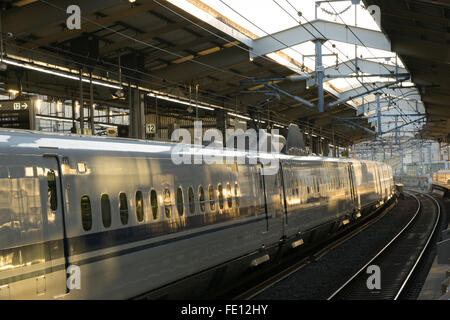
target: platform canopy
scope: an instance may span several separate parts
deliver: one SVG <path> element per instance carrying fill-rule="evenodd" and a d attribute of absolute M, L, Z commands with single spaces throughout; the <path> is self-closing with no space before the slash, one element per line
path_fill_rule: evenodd
<path fill-rule="evenodd" d="M 390 39 L 393 51 L 397 52 L 411 73 L 413 82 L 420 87 L 421 95 L 427 115 L 427 123 L 420 135 L 436 140 L 448 142 L 450 133 L 450 47 L 449 43 L 450 37 L 449 29 L 450 23 L 450 3 L 446 0 L 416 0 L 400 1 L 378 0 L 363 0 L 367 6 L 378 5 L 381 9 L 381 29 Z"/>
<path fill-rule="evenodd" d="M 225 111 L 228 115 L 236 113 L 243 117 L 259 118 L 285 124 L 294 121 L 330 139 L 334 136 L 346 144 L 372 139 L 379 131 L 390 130 L 395 110 L 418 131 L 423 127 L 411 113 L 423 113 L 422 97 L 426 106 L 440 97 L 428 94 L 432 89 L 417 87 L 416 79 L 423 85 L 433 84 L 431 74 L 425 77 L 409 79 L 410 67 L 403 63 L 403 52 L 408 51 L 405 43 L 400 46 L 375 21 L 362 2 L 356 5 L 351 1 L 323 3 L 317 4 L 312 0 L 297 1 L 277 0 L 258 1 L 258 11 L 254 8 L 256 1 L 224 0 L 198 0 L 76 1 L 82 11 L 81 30 L 69 30 L 66 26 L 68 0 L 16 0 L 6 2 L 3 21 L 4 47 L 5 57 L 10 61 L 7 72 L 0 72 L 1 81 L 17 88 L 20 84 L 29 91 L 50 95 L 79 97 L 79 85 L 75 79 L 82 64 L 87 82 L 90 72 L 95 79 L 94 96 L 97 101 L 116 105 L 125 109 L 129 108 L 128 104 L 111 98 L 118 88 L 132 84 L 161 95 L 177 98 L 189 101 L 194 97 L 207 108 Z M 324 112 L 318 111 L 318 96 L 316 42 L 321 41 L 324 83 Z M 376 92 L 381 92 L 380 106 L 387 107 L 390 112 L 375 122 L 368 118 L 373 110 Z M 433 61 L 446 53 L 433 51 Z M 67 75 L 55 81 L 55 72 Z M 436 68 L 436 75 L 445 80 L 445 76 Z M 387 6 L 393 1 L 379 1 L 381 5 Z M 95 53 L 91 56 L 84 54 L 85 50 Z M 414 112 L 410 104 L 418 106 Z"/>

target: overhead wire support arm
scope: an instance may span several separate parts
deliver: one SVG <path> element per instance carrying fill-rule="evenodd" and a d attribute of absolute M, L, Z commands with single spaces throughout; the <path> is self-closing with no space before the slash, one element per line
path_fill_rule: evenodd
<path fill-rule="evenodd" d="M 410 124 L 411 124 L 422 121 L 422 120 L 426 120 L 426 116 L 419 118 L 415 120 L 405 123 L 392 129 L 382 133 L 384 134 L 389 133 L 393 131 L 395 131 L 401 128 Z"/>
<path fill-rule="evenodd" d="M 267 84 L 265 84 L 266 87 L 275 91 L 294 100 L 303 104 L 311 108 L 317 108 L 315 105 L 308 101 L 297 96 L 295 96 L 279 88 L 275 85 Z"/>
<path fill-rule="evenodd" d="M 242 85 L 255 85 L 266 84 L 270 84 L 274 82 L 282 82 L 286 81 L 291 82 L 295 82 L 299 81 L 308 80 L 314 78 L 314 74 L 308 74 L 304 75 L 294 76 L 279 78 L 259 79 L 251 79 L 241 80 L 240 83 Z"/>
<path fill-rule="evenodd" d="M 350 121 L 344 118 L 333 117 L 334 120 L 345 122 L 342 124 L 332 124 L 335 126 L 339 126 L 339 125 L 343 126 L 347 126 L 356 127 L 361 129 L 375 136 L 377 135 L 376 132 L 367 128 L 352 121 Z"/>
<path fill-rule="evenodd" d="M 340 104 L 360 97 L 365 96 L 372 93 L 391 86 L 395 84 L 409 79 L 409 75 L 408 77 L 400 78 L 394 82 L 390 82 L 386 84 L 372 89 L 362 93 L 354 95 L 355 96 L 346 97 L 339 99 L 336 101 L 329 104 L 328 105 L 329 108 L 333 107 Z"/>

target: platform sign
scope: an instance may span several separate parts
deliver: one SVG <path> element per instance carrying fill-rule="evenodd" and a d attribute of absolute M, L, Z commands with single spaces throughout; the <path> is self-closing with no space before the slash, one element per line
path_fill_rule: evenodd
<path fill-rule="evenodd" d="M 156 132 L 156 125 L 153 123 L 146 123 L 145 127 L 146 133 L 147 134 L 155 134 Z"/>
<path fill-rule="evenodd" d="M 33 123 L 32 114 L 32 104 L 31 100 L 0 100 L 0 127 L 4 128 L 25 129 L 32 129 L 32 121 Z"/>

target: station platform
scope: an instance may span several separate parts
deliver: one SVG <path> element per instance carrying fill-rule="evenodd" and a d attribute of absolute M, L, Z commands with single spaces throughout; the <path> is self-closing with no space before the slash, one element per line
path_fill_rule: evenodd
<path fill-rule="evenodd" d="M 417 300 L 438 300 L 445 297 L 445 292 L 442 292 L 442 285 L 444 281 L 449 277 L 446 276 L 449 269 L 450 271 L 450 265 L 446 265 L 438 264 L 436 258 L 433 263 L 421 292 Z M 445 300 L 450 300 L 450 296 L 447 295 L 447 299 Z"/>
<path fill-rule="evenodd" d="M 443 198 L 448 195 L 449 195 L 450 189 L 450 185 L 443 184 L 435 182 L 433 182 L 430 186 L 431 191 L 435 194 Z"/>
<path fill-rule="evenodd" d="M 450 300 L 450 260 L 448 264 L 438 264 L 438 257 L 436 257 L 431 268 L 417 300 Z M 450 227 L 450 222 L 447 228 L 448 230 Z"/>

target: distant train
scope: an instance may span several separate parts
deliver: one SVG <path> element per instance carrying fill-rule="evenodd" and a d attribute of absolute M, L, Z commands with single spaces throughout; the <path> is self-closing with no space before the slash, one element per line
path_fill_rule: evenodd
<path fill-rule="evenodd" d="M 391 168 L 384 164 L 366 161 L 296 156 L 280 154 L 278 174 L 261 176 L 262 164 L 174 165 L 170 155 L 174 144 L 102 137 L 87 137 L 0 130 L 0 299 L 129 299 L 149 292 L 158 298 L 192 298 L 221 286 L 257 266 L 271 262 L 281 251 L 287 252 L 316 243 L 391 199 L 395 193 Z"/>
<path fill-rule="evenodd" d="M 438 193 L 442 196 L 448 195 L 450 190 L 450 170 L 440 170 L 432 175 L 432 183 L 430 188 L 432 192 Z"/>

